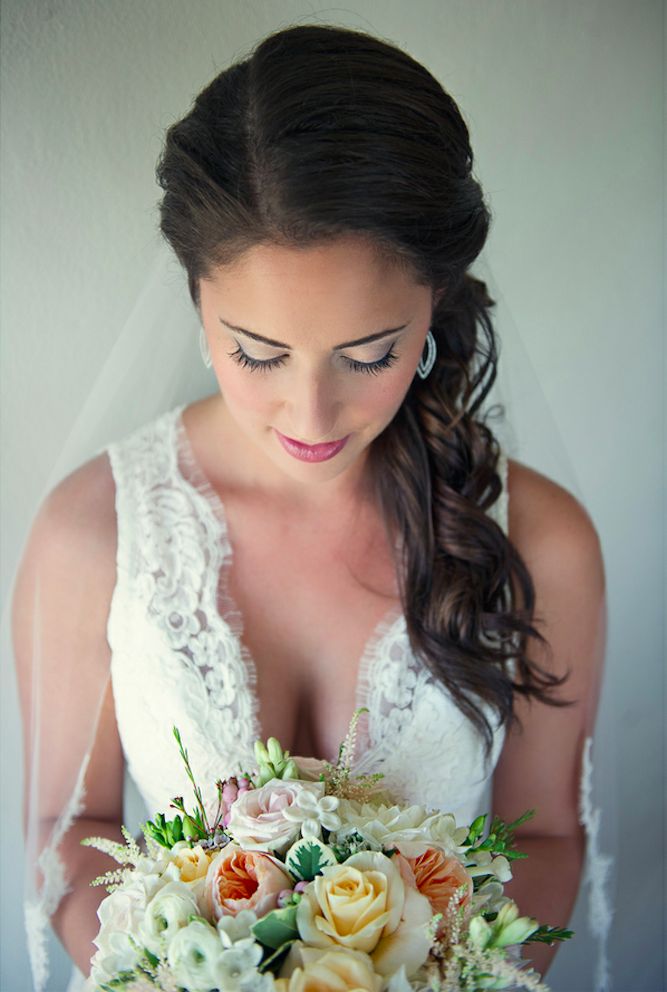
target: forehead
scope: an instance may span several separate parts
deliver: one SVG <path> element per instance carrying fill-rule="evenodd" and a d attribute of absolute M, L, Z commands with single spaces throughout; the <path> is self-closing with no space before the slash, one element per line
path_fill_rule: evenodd
<path fill-rule="evenodd" d="M 338 309 L 368 310 L 382 305 L 391 308 L 407 298 L 430 291 L 420 284 L 412 267 L 390 255 L 367 238 L 348 234 L 335 240 L 303 248 L 266 244 L 254 246 L 232 263 L 215 267 L 201 283 L 203 293 L 224 299 L 231 305 L 242 305 L 244 310 L 265 304 L 287 309 L 332 307 Z"/>

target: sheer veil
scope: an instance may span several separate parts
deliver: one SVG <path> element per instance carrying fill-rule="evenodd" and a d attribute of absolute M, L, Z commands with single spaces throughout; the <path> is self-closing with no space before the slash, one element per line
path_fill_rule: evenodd
<path fill-rule="evenodd" d="M 32 584 L 35 606 L 30 650 L 31 724 L 26 728 L 31 762 L 25 773 L 29 784 L 27 821 L 25 914 L 35 989 L 44 990 L 49 971 L 48 921 L 70 884 L 57 849 L 86 805 L 86 773 L 110 675 L 107 661 L 91 664 L 83 676 L 72 660 L 65 672 L 56 647 L 41 638 L 40 618 L 59 605 L 44 602 L 39 575 L 24 575 L 21 580 Z M 110 355 L 103 360 L 77 419 L 62 442 L 60 454 L 47 481 L 43 498 L 68 474 L 103 451 L 106 446 L 171 407 L 217 390 L 217 381 L 202 363 L 197 342 L 198 322 L 179 265 L 165 246 L 159 245 L 150 274 Z M 494 428 L 509 455 L 549 475 L 583 500 L 571 461 L 519 331 L 483 255 L 472 270 L 485 281 L 496 304 L 494 319 L 500 345 L 499 375 L 489 406 L 503 404 L 506 416 L 496 418 Z M 610 724 L 599 717 L 594 737 L 586 740 L 582 760 L 579 815 L 587 833 L 587 858 L 579 899 L 582 904 L 579 937 L 595 947 L 595 990 L 609 988 L 606 942 L 611 921 L 611 900 L 608 890 L 614 853 L 600 851 L 600 812 L 595 799 L 604 786 L 606 813 L 615 822 L 615 800 L 605 773 L 592 758 L 612 753 Z M 88 725 L 64 726 L 59 703 L 70 692 L 78 693 L 78 711 L 88 713 Z M 140 816 L 128 786 L 125 814 L 126 825 L 136 833 Z M 2 628 L 7 641 L 9 604 L 5 604 Z"/>

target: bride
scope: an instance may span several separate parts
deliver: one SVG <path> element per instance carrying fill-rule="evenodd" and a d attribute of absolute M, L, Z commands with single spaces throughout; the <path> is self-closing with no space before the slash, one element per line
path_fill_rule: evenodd
<path fill-rule="evenodd" d="M 202 784 L 249 764 L 253 738 L 274 735 L 293 753 L 333 758 L 355 705 L 367 705 L 357 759 L 360 769 L 382 772 L 407 798 L 451 811 L 464 823 L 480 812 L 483 789 L 492 784 L 492 812 L 509 821 L 533 807 L 537 815 L 516 832 L 518 845 L 529 855 L 505 889 L 524 913 L 554 926 L 567 926 L 580 883 L 586 841 L 576 806 L 586 743 L 593 731 L 603 665 L 604 577 L 599 540 L 586 510 L 565 488 L 508 456 L 480 410 L 496 374 L 496 346 L 487 287 L 467 271 L 484 247 L 491 219 L 475 177 L 467 128 L 455 103 L 425 68 L 397 48 L 358 31 L 301 25 L 271 34 L 248 58 L 223 71 L 200 93 L 188 115 L 169 129 L 158 167 L 161 231 L 186 271 L 191 298 L 201 323 L 200 347 L 220 386 L 212 396 L 166 411 L 76 469 L 49 492 L 33 524 L 13 590 L 13 632 L 26 736 L 30 848 L 39 858 L 27 914 L 37 986 L 44 983 L 43 927 L 49 919 L 82 975 L 88 975 L 102 891 L 88 882 L 110 866 L 107 857 L 78 843 L 86 835 L 120 836 L 125 764 L 151 815 L 187 789 L 170 742 L 171 725 L 178 724 Z M 544 975 L 558 948 L 529 944 L 523 955 Z M 160 335 L 144 386 L 160 373 Z"/>

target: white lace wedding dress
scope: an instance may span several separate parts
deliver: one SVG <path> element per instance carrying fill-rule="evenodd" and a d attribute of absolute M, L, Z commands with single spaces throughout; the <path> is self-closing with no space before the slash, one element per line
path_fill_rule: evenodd
<path fill-rule="evenodd" d="M 166 808 L 172 796 L 189 793 L 188 781 L 174 746 L 171 726 L 178 724 L 200 783 L 210 783 L 253 764 L 252 741 L 263 733 L 259 723 L 254 662 L 241 640 L 243 619 L 229 595 L 227 577 L 233 560 L 222 503 L 197 466 L 181 417 L 181 405 L 108 448 L 115 482 L 118 529 L 117 578 L 108 621 L 108 637 L 112 652 L 111 668 L 117 721 L 130 773 L 151 812 Z M 474 814 L 499 754 L 504 734 L 496 733 L 490 766 L 483 767 L 481 741 L 469 722 L 411 654 L 403 615 L 396 609 L 385 616 L 370 637 L 360 662 L 356 703 L 369 709 L 359 743 L 359 769 L 383 772 L 388 783 L 409 800 L 455 811 L 464 820 Z M 506 487 L 491 511 L 506 529 Z"/>
<path fill-rule="evenodd" d="M 254 662 L 241 640 L 242 618 L 229 595 L 226 579 L 233 557 L 226 526 L 224 506 L 196 463 L 181 417 L 183 403 L 107 447 L 115 482 L 118 532 L 117 575 L 107 626 L 116 717 L 127 765 L 150 816 L 166 809 L 175 795 L 191 796 L 191 789 L 173 742 L 172 725 L 178 725 L 199 784 L 212 790 L 214 781 L 253 766 L 252 741 L 260 735 Z M 372 633 L 360 661 L 356 702 L 370 711 L 362 721 L 356 769 L 384 772 L 385 782 L 408 800 L 455 813 L 458 822 L 467 823 L 489 807 L 491 777 L 503 744 L 504 729 L 496 729 L 490 760 L 485 764 L 481 737 L 444 691 L 412 656 L 403 615 L 396 611 L 387 615 Z M 488 513 L 507 531 L 507 458 L 503 452 L 500 465 L 503 493 Z M 82 987 L 80 973 L 74 971 L 70 991 Z"/>

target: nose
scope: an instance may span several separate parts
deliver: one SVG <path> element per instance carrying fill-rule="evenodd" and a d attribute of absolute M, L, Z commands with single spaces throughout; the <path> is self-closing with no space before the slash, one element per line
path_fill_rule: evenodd
<path fill-rule="evenodd" d="M 299 381 L 295 382 L 287 406 L 287 422 L 291 429 L 290 437 L 307 444 L 315 444 L 327 441 L 338 440 L 339 436 L 336 432 L 340 405 L 331 382 L 325 375 L 314 373 L 302 376 Z"/>

